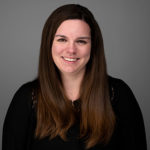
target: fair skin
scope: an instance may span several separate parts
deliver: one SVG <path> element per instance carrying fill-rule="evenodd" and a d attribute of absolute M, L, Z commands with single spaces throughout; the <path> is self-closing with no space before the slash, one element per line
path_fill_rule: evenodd
<path fill-rule="evenodd" d="M 77 19 L 70 19 L 72 20 L 67 20 L 63 22 L 62 23 L 58 28 L 55 35 L 52 46 L 52 55 L 54 62 L 59 70 L 61 75 L 64 87 L 67 95 L 70 100 L 75 100 L 79 98 L 79 93 L 80 85 L 84 75 L 85 71 L 86 65 L 90 58 L 91 46 L 91 36 L 90 29 L 89 25 L 85 22 L 81 20 Z"/>

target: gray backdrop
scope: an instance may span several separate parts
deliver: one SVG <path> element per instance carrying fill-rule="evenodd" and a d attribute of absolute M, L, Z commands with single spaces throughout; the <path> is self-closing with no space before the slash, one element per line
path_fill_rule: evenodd
<path fill-rule="evenodd" d="M 108 70 L 110 75 L 123 79 L 130 87 L 134 93 L 141 108 L 143 114 L 146 130 L 148 147 L 150 150 L 150 121 L 149 117 L 150 111 L 149 105 L 150 91 L 150 70 L 149 66 L 150 62 L 150 12 L 150 1 L 146 0 L 83 0 L 76 0 L 78 1 L 70 0 L 33 0 L 29 1 L 15 0 L 1 0 L 0 3 L 0 101 L 0 148 L 1 146 L 1 139 L 3 122 L 6 112 L 14 94 L 19 87 L 24 83 L 33 79 L 37 73 L 39 51 L 42 29 L 47 18 L 54 9 L 63 4 L 70 3 L 77 3 L 82 4 L 90 9 L 95 16 L 102 30 L 104 41 Z"/>

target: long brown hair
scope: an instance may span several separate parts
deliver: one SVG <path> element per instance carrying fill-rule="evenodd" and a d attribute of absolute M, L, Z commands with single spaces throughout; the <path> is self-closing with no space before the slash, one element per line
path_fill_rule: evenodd
<path fill-rule="evenodd" d="M 63 140 L 67 140 L 66 135 L 68 130 L 75 122 L 75 115 L 73 110 L 69 103 L 64 91 L 59 71 L 57 67 L 56 67 L 52 58 L 51 49 L 55 33 L 57 29 L 63 21 L 70 19 L 80 19 L 86 22 L 90 26 L 91 32 L 92 43 L 90 60 L 87 64 L 85 73 L 84 78 L 81 84 L 80 91 L 81 108 L 80 117 L 80 138 L 85 139 L 86 148 L 90 148 L 99 143 L 104 144 L 108 143 L 112 135 L 114 129 L 115 123 L 115 117 L 110 101 L 108 79 L 106 68 L 106 65 L 102 35 L 99 27 L 91 12 L 86 8 L 80 5 L 74 4 L 68 4 L 58 8 L 51 14 L 47 20 L 43 29 L 40 51 L 38 78 L 40 84 L 39 89 L 38 95 L 37 116 L 36 137 L 41 138 L 48 136 L 52 139 L 53 138 L 59 135 Z"/>

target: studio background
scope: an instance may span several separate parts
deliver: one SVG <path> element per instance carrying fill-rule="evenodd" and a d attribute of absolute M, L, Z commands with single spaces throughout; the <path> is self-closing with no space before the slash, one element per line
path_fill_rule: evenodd
<path fill-rule="evenodd" d="M 76 3 L 81 4 L 87 7 L 91 10 L 99 24 L 102 31 L 104 42 L 108 71 L 108 73 L 112 76 L 123 79 L 129 86 L 132 90 L 140 106 L 143 115 L 146 131 L 148 150 L 150 150 L 150 116 L 149 118 L 150 110 L 150 1 L 146 0 L 75 0 L 33 0 L 29 1 L 17 0 L 1 0 L 0 3 L 0 149 L 1 147 L 3 122 L 9 105 L 15 93 L 22 84 L 32 80 L 36 77 L 38 65 L 39 51 L 42 31 L 45 21 L 52 11 L 61 5 L 72 3 Z"/>

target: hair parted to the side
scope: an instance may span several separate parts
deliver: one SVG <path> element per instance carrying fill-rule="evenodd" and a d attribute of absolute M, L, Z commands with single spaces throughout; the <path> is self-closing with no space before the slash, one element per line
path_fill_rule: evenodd
<path fill-rule="evenodd" d="M 40 84 L 38 92 L 37 119 L 37 123 L 35 136 L 41 139 L 42 138 L 48 136 L 52 139 L 58 135 L 64 140 L 67 140 L 66 135 L 68 130 L 75 122 L 75 116 L 73 111 L 71 107 L 68 102 L 61 80 L 60 76 L 59 71 L 55 65 L 52 56 L 51 49 L 54 37 L 57 30 L 61 23 L 66 20 L 71 19 L 80 19 L 86 22 L 90 26 L 92 43 L 90 61 L 87 63 L 86 70 L 80 89 L 81 108 L 80 131 L 80 138 L 85 139 L 86 149 L 90 148 L 97 144 L 107 144 L 111 137 L 114 130 L 115 122 L 115 116 L 110 102 L 108 82 L 108 77 L 106 68 L 106 64 L 104 52 L 104 48 L 102 35 L 99 27 L 91 12 L 86 8 L 80 5 L 74 4 L 68 4 L 58 8 L 51 14 L 47 20 L 43 29 L 40 51 L 38 78 Z"/>

